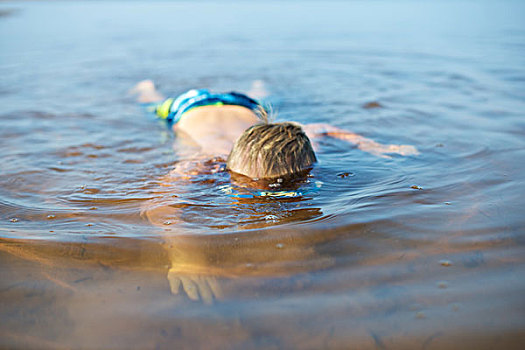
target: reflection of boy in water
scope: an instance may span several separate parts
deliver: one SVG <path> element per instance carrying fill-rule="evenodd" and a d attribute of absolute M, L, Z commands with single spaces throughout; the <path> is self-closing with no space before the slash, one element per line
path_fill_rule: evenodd
<path fill-rule="evenodd" d="M 155 104 L 156 115 L 172 123 L 174 132 L 192 146 L 192 154 L 184 161 L 178 162 L 170 174 L 179 179 L 199 174 L 210 169 L 203 169 L 210 159 L 227 158 L 226 169 L 230 171 L 233 181 L 241 182 L 248 186 L 268 186 L 275 190 L 286 179 L 304 176 L 317 160 L 310 139 L 327 136 L 347 141 L 362 150 L 381 157 L 389 157 L 385 154 L 418 155 L 416 147 L 404 145 L 383 145 L 359 135 L 325 124 L 269 123 L 266 110 L 256 101 L 239 93 L 214 94 L 204 90 L 191 90 L 177 98 L 165 99 L 156 89 L 152 81 L 141 81 L 132 91 L 141 103 Z M 220 297 L 221 290 L 214 276 L 239 274 L 230 268 L 220 273 L 216 266 L 209 266 L 210 256 L 218 254 L 223 258 L 224 252 L 205 251 L 205 246 L 197 249 L 195 244 L 188 245 L 192 238 L 180 236 L 167 236 L 167 244 L 171 265 L 168 275 L 171 291 L 176 295 L 181 287 L 191 299 L 211 302 L 214 297 Z M 296 246 L 281 251 L 275 256 L 262 255 L 275 261 L 282 259 L 295 260 L 298 256 L 312 257 L 314 242 L 298 244 L 295 238 Z M 143 210 L 146 217 L 155 225 L 162 226 L 167 215 L 172 218 L 177 209 L 167 205 L 159 205 L 152 202 Z M 243 257 L 240 250 L 227 255 L 235 260 L 234 256 Z M 326 260 L 312 259 L 321 262 L 318 267 L 326 266 Z M 228 266 L 237 266 L 237 261 L 228 261 Z M 261 251 L 273 251 L 259 247 Z M 277 273 L 269 271 L 269 276 Z M 183 153 L 188 151 L 177 149 Z"/>

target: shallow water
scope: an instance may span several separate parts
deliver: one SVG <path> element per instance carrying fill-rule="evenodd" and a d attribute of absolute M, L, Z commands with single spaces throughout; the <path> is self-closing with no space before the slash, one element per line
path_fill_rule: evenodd
<path fill-rule="evenodd" d="M 423 3 L 414 1 L 334 2 L 4 2 L 0 3 L 0 150 L 0 347 L 5 348 L 380 348 L 519 348 L 525 340 L 525 237 L 523 216 L 525 155 L 525 6 L 521 1 Z M 416 157 L 377 158 L 335 140 L 323 140 L 311 181 L 322 181 L 320 189 L 292 199 L 238 199 L 220 190 L 230 182 L 225 172 L 195 176 L 182 188 L 164 179 L 175 163 L 185 160 L 173 152 L 178 142 L 162 123 L 147 115 L 125 92 L 145 77 L 153 79 L 164 93 L 177 94 L 192 87 L 248 91 L 255 81 L 263 81 L 279 121 L 328 122 L 382 142 L 415 145 L 422 153 Z M 145 206 L 158 207 L 152 224 L 142 212 Z"/>

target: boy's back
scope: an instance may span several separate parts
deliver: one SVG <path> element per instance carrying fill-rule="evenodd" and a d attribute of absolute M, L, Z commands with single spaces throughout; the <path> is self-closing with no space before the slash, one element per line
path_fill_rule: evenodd
<path fill-rule="evenodd" d="M 193 109 L 185 113 L 181 119 L 172 127 L 175 132 L 181 132 L 192 138 L 195 143 L 200 147 L 202 154 L 227 156 L 230 152 L 236 139 L 248 128 L 260 121 L 256 114 L 249 109 L 241 106 L 226 105 L 219 108 L 215 106 L 205 106 Z"/>

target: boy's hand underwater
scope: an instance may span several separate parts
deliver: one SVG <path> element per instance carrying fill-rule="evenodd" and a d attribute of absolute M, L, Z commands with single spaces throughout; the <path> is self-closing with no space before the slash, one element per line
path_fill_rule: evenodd
<path fill-rule="evenodd" d="M 205 276 L 193 274 L 185 274 L 181 273 L 172 267 L 169 271 L 167 277 L 170 286 L 171 294 L 178 295 L 181 288 L 190 299 L 194 301 L 202 300 L 205 304 L 212 304 L 214 299 L 222 299 L 222 290 L 216 278 L 212 276 Z"/>

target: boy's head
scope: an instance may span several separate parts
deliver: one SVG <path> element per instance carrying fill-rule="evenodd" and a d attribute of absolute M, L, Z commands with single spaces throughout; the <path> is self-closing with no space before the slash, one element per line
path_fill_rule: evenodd
<path fill-rule="evenodd" d="M 247 129 L 236 141 L 227 161 L 227 169 L 236 173 L 247 176 L 253 179 L 263 179 L 283 177 L 302 173 L 310 168 L 317 160 L 309 139 L 299 124 L 287 122 L 283 123 L 257 124 Z"/>

